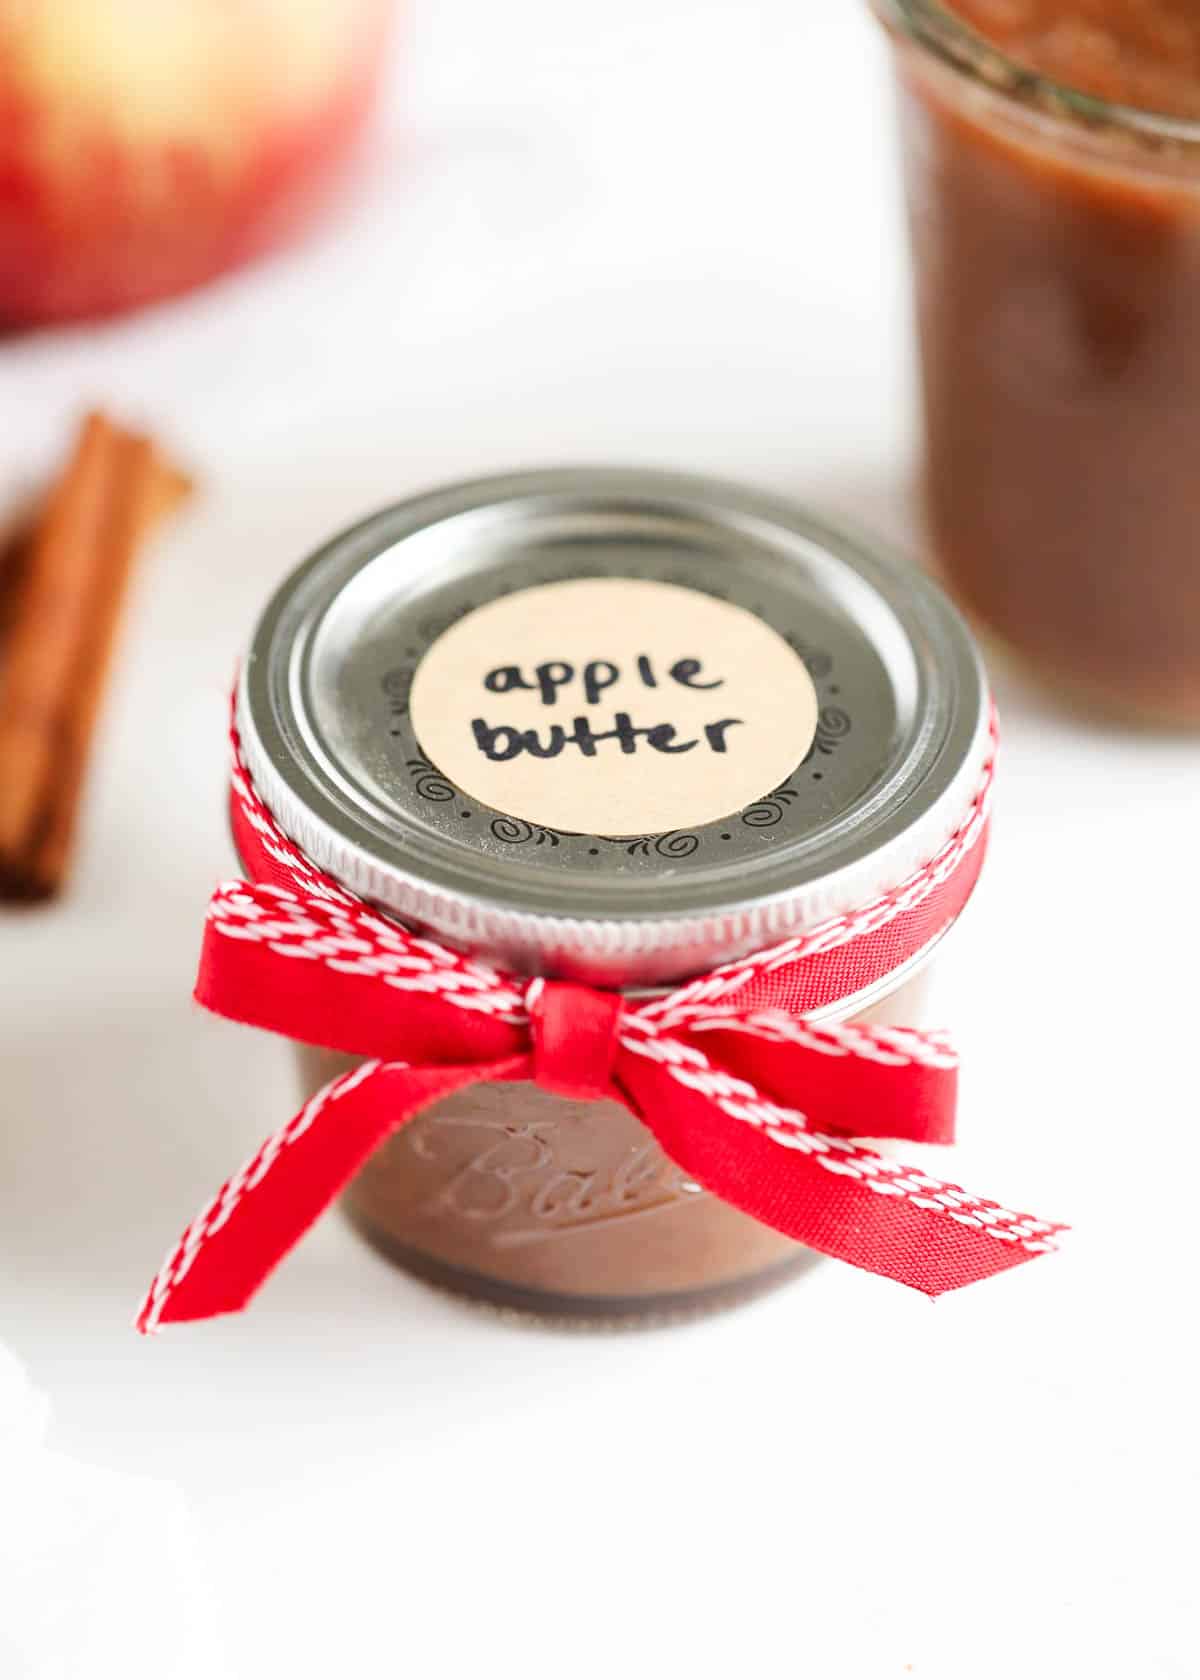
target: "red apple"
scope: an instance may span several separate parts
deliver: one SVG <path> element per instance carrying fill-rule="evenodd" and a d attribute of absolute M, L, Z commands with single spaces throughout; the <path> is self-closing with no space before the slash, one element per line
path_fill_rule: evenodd
<path fill-rule="evenodd" d="M 359 137 L 378 75 L 391 0 L 0 0 L 0 323 L 27 324 L 114 312 L 194 286 L 273 245 L 299 227 L 326 194 Z"/>

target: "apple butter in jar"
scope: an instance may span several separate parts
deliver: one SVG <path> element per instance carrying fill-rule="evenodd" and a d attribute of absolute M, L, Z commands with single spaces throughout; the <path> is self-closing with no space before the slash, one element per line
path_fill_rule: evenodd
<path fill-rule="evenodd" d="M 983 854 L 981 791 L 990 774 L 991 726 L 983 669 L 963 621 L 931 582 L 783 502 L 704 479 L 638 471 L 553 471 L 453 486 L 389 509 L 332 542 L 283 584 L 258 626 L 242 676 L 236 716 L 246 774 L 272 818 L 312 864 L 401 924 L 511 975 L 618 993 L 634 1008 L 726 963 L 749 963 L 738 1000 L 813 1024 L 858 1021 L 921 1027 L 930 961 L 968 897 Z M 572 1095 L 525 1078 L 468 1085 L 408 1120 L 362 1166 L 344 1194 L 349 1217 L 378 1250 L 418 1275 L 471 1296 L 556 1317 L 624 1320 L 742 1297 L 811 1263 L 814 1251 L 713 1194 L 666 1156 L 647 1127 L 622 1101 Z M 357 1064 L 346 1042 L 322 1043 L 319 1023 L 297 1053 L 306 1099 Z M 951 908 L 904 888 L 958 843 L 961 884 Z M 887 959 L 870 965 L 837 928 L 863 909 L 889 926 Z M 755 965 L 757 954 L 833 927 L 809 963 Z M 849 1129 L 871 1136 L 876 1114 L 854 1113 Z M 391 994 L 401 1027 L 407 996 Z"/>
<path fill-rule="evenodd" d="M 937 562 L 960 599 L 999 639 L 1087 702 L 1154 721 L 1200 724 L 1200 480 L 1193 443 L 1200 430 L 1200 9 L 1181 0 L 873 0 L 895 47 L 913 246 L 925 416 L 927 504 Z"/>

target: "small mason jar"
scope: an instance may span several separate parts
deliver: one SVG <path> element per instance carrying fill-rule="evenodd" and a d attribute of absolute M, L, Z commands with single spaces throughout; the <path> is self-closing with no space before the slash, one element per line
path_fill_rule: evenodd
<path fill-rule="evenodd" d="M 894 46 L 911 228 L 924 399 L 926 501 L 937 562 L 950 587 L 982 624 L 1047 678 L 1090 705 L 1154 721 L 1200 724 L 1200 479 L 1194 452 L 1200 425 L 1200 121 L 1119 105 L 1049 79 L 1029 66 L 1009 58 L 936 0 L 872 0 Z M 1119 35 L 1107 44 L 1094 18 L 1088 31 L 1116 85 L 1146 90 L 1151 67 L 1140 61 L 1121 79 Z M 964 0 L 963 14 L 1008 25 L 1010 51 L 1019 40 L 1020 9 Z"/>
<path fill-rule="evenodd" d="M 784 503 L 709 480 L 638 471 L 558 470 L 455 486 L 387 510 L 331 543 L 284 583 L 260 622 L 244 670 L 237 717 L 246 766 L 274 818 L 316 864 L 395 917 L 510 970 L 646 996 L 873 903 L 936 856 L 974 810 L 992 750 L 984 674 L 965 625 L 933 585 Z M 344 1196 L 348 1216 L 377 1250 L 418 1276 L 468 1295 L 557 1318 L 619 1320 L 720 1304 L 787 1277 L 812 1262 L 811 1252 L 709 1194 L 666 1159 L 640 1120 L 615 1101 L 574 1101 L 527 1083 L 477 1085 L 419 1114 L 377 1151 Z M 806 1016 L 920 1025 L 939 926 L 864 986 L 849 962 L 827 961 L 823 999 Z M 355 1063 L 337 1052 L 312 1043 L 296 1047 L 306 1097 Z M 787 1004 L 765 988 L 755 1005 Z"/>

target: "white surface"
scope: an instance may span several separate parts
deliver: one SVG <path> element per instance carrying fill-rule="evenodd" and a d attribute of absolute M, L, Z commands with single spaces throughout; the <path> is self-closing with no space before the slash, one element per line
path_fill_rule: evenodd
<path fill-rule="evenodd" d="M 206 1594 L 193 1528 L 181 1493 L 173 1487 L 111 1469 L 85 1464 L 45 1447 L 47 1406 L 10 1354 L 0 1346 L 0 1488 L 4 1493 L 0 1524 L 0 1673 L 8 1680 L 68 1680 L 88 1674 L 154 1676 L 156 1680 L 208 1680 L 218 1662 L 216 1616 Z"/>
<path fill-rule="evenodd" d="M 184 1489 L 222 1625 L 229 1676 L 771 1674 L 827 1680 L 1174 1677 L 1196 1674 L 1194 1343 L 1196 847 L 1200 746 L 1077 723 L 998 672 L 1006 733 L 996 846 L 977 908 L 950 952 L 945 1000 L 967 1057 L 962 1143 L 949 1170 L 966 1184 L 1077 1223 L 1070 1251 L 931 1305 L 837 1265 L 740 1313 L 669 1333 L 583 1339 L 512 1328 L 426 1292 L 372 1257 L 330 1216 L 268 1285 L 251 1315 L 138 1341 L 128 1321 L 161 1253 L 199 1203 L 293 1105 L 292 1073 L 280 1044 L 197 1014 L 187 1000 L 206 892 L 229 864 L 222 813 L 224 697 L 235 653 L 267 588 L 314 541 L 375 503 L 452 475 L 567 459 L 635 460 L 717 470 L 804 497 L 902 540 L 911 536 L 908 328 L 882 50 L 850 0 L 606 0 L 420 0 L 406 57 L 411 70 L 359 198 L 307 248 L 184 304 L 99 331 L 35 337 L 0 345 L 4 493 L 47 465 L 78 406 L 95 396 L 170 433 L 206 491 L 145 572 L 107 712 L 73 891 L 63 907 L 0 922 L 0 1328 L 54 1403 L 53 1446 L 92 1463 L 172 1481 Z M 83 1668 L 89 1678 L 159 1672 L 133 1624 L 126 1668 Z"/>

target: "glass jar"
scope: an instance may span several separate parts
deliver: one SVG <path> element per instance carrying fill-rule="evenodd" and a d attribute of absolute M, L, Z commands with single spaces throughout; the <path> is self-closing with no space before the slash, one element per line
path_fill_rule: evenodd
<path fill-rule="evenodd" d="M 237 717 L 247 772 L 271 815 L 313 863 L 399 920 L 507 969 L 645 997 L 876 903 L 938 855 L 976 807 L 992 744 L 983 669 L 962 621 L 932 584 L 784 503 L 712 481 L 656 473 L 561 470 L 456 486 L 386 511 L 334 541 L 284 583 L 257 628 L 243 674 Z M 721 1304 L 810 1265 L 813 1253 L 706 1192 L 663 1156 L 642 1122 L 616 1101 L 576 1101 L 526 1082 L 474 1085 L 410 1120 L 362 1168 L 344 1196 L 350 1218 L 376 1248 L 417 1275 L 472 1296 L 557 1317 L 615 1319 Z M 884 971 L 869 978 L 838 950 L 828 952 L 804 1017 L 921 1026 L 931 959 L 948 925 L 912 925 Z M 337 1050 L 297 1046 L 306 1098 L 356 1063 Z M 766 978 L 754 1007 L 785 1006 Z"/>
<path fill-rule="evenodd" d="M 644 1125 L 620 1103 L 572 1101 L 525 1083 L 478 1085 L 425 1111 L 379 1149 L 350 1185 L 343 1202 L 354 1224 L 378 1251 L 431 1282 L 496 1304 L 558 1317 L 621 1319 L 732 1303 L 795 1274 L 817 1260 L 813 1252 L 702 1190 L 667 1159 Z M 854 1020 L 908 1026 L 923 1025 L 931 971 L 928 959 Z M 305 1100 L 356 1065 L 354 1058 L 310 1046 L 296 1047 Z"/>
<path fill-rule="evenodd" d="M 1003 56 L 935 0 L 872 0 L 892 39 L 900 100 L 924 395 L 926 500 L 937 563 L 958 597 L 1005 644 L 1086 701 L 1152 720 L 1200 723 L 1200 483 L 1193 442 L 1200 428 L 1200 123 L 1127 108 L 1054 83 Z"/>

